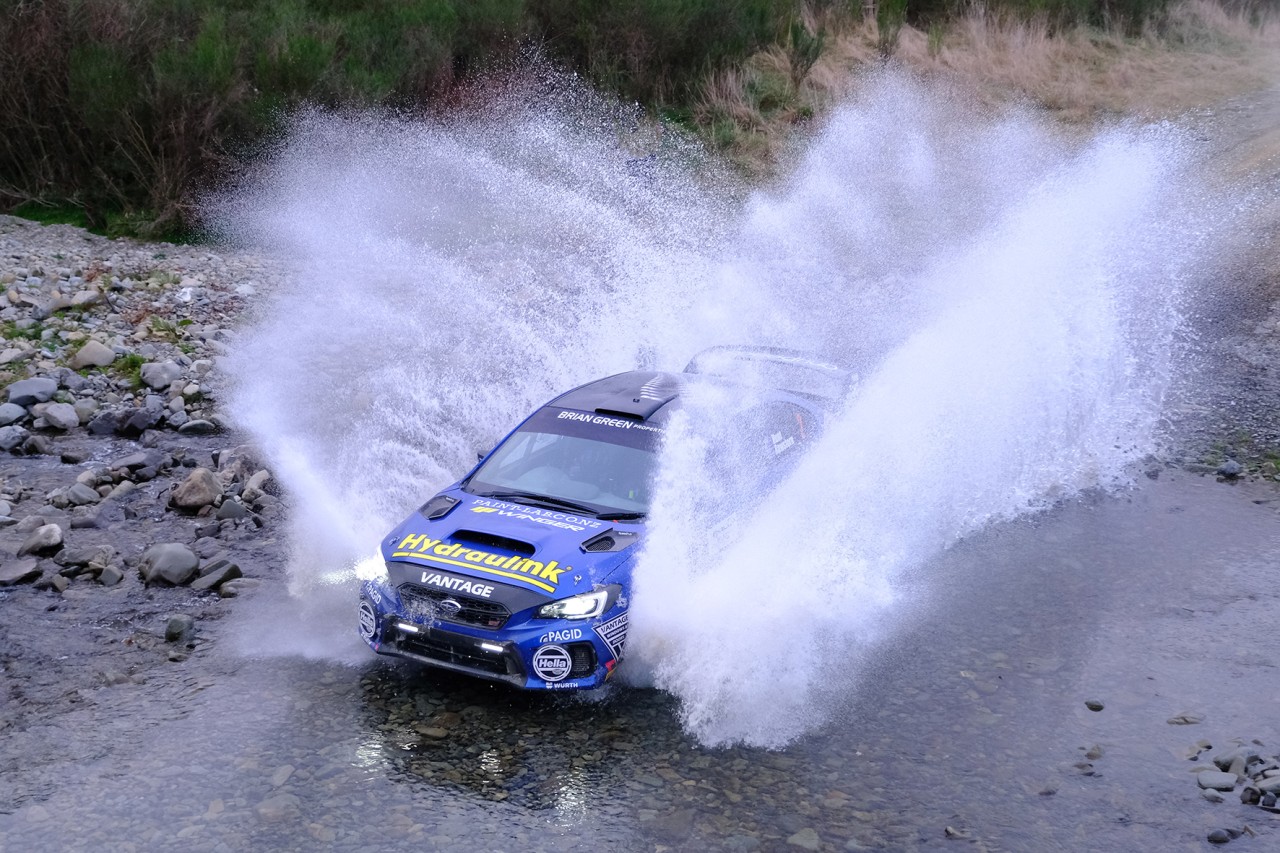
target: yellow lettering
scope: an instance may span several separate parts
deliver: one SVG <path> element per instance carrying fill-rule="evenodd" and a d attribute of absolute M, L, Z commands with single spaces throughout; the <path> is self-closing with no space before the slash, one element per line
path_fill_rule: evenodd
<path fill-rule="evenodd" d="M 464 558 L 466 561 L 478 563 L 484 562 L 486 557 L 491 556 L 482 551 L 470 550 Z"/>
<path fill-rule="evenodd" d="M 487 566 L 499 567 L 508 559 L 502 555 L 488 555 L 484 561 Z"/>
<path fill-rule="evenodd" d="M 398 547 L 398 550 L 414 550 L 427 538 L 425 534 L 409 535 L 404 538 Z"/>
<path fill-rule="evenodd" d="M 560 573 L 569 569 L 571 567 L 556 568 L 558 562 L 553 560 L 546 565 L 540 573 L 540 577 L 550 580 L 553 584 L 558 585 L 559 577 Z"/>
<path fill-rule="evenodd" d="M 534 560 L 524 559 L 517 569 L 518 571 L 533 574 L 535 577 L 544 567 L 542 563 Z"/>
<path fill-rule="evenodd" d="M 501 568 L 510 569 L 514 569 L 516 566 L 522 559 L 519 555 L 508 558 L 503 564 Z"/>
<path fill-rule="evenodd" d="M 463 550 L 461 545 L 456 543 L 450 544 L 441 544 L 435 547 L 434 552 L 436 555 L 446 557 L 452 556 Z"/>

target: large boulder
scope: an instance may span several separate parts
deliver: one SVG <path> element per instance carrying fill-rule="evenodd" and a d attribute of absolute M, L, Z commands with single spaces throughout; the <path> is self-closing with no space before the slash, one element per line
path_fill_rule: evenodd
<path fill-rule="evenodd" d="M 24 407 L 51 400 L 57 391 L 58 386 L 55 380 L 45 377 L 36 377 L 15 382 L 8 386 L 8 402 Z"/>
<path fill-rule="evenodd" d="M 222 484 L 216 475 L 208 469 L 201 467 L 193 470 L 183 483 L 174 491 L 171 501 L 174 506 L 180 509 L 194 511 L 214 503 L 222 494 Z"/>
<path fill-rule="evenodd" d="M 27 413 L 25 408 L 16 404 L 10 403 L 0 404 L 0 426 L 5 426 L 15 423 L 25 417 Z"/>
<path fill-rule="evenodd" d="M 188 583 L 196 576 L 199 561 L 195 554 L 184 545 L 177 543 L 167 543 L 153 546 L 144 553 L 139 568 L 142 578 L 148 585 L 158 583 L 178 586 Z"/>
<path fill-rule="evenodd" d="M 110 365 L 116 357 L 116 353 L 105 345 L 95 340 L 90 340 L 73 355 L 68 363 L 72 369 L 79 370 L 88 367 L 105 367 Z"/>
<path fill-rule="evenodd" d="M 157 391 L 167 390 L 172 383 L 182 376 L 182 367 L 172 361 L 146 363 L 142 365 L 140 371 L 140 378 L 147 387 Z"/>

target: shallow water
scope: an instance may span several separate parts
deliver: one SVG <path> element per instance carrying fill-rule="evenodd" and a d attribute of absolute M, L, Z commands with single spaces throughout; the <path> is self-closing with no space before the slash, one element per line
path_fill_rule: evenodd
<path fill-rule="evenodd" d="M 1250 826 L 1262 836 L 1248 846 L 1261 850 L 1280 839 L 1280 818 L 1234 801 L 1214 805 L 1201 798 L 1185 751 L 1203 737 L 1217 746 L 1255 738 L 1280 753 L 1278 648 L 1268 638 L 1280 618 L 1280 496 L 1273 490 L 1169 472 L 1121 496 L 1076 500 L 1028 519 L 996 525 L 941 554 L 904 581 L 921 605 L 892 638 L 860 658 L 863 676 L 825 727 L 780 751 L 703 748 L 681 728 L 674 699 L 656 691 L 616 688 L 602 699 L 530 696 L 372 656 L 359 666 L 239 654 L 253 621 L 235 616 L 248 602 L 228 602 L 228 619 L 206 618 L 189 661 L 170 663 L 156 633 L 187 593 L 164 593 L 132 621 L 106 619 L 102 590 L 71 588 L 58 610 L 46 611 L 55 596 L 25 588 L 2 594 L 6 727 L 0 730 L 0 850 L 57 849 L 366 849 L 372 844 L 450 849 L 786 849 L 788 838 L 830 849 L 934 849 L 962 842 L 946 838 L 947 826 L 988 850 L 1203 849 L 1209 828 Z M 1183 726 L 1165 722 L 1181 712 L 1204 715 L 1203 723 Z M 146 680 L 109 685 L 114 672 Z M 1095 744 L 1103 755 L 1077 768 Z M 1085 709 L 1088 698 L 1104 702 L 1101 713 Z"/>

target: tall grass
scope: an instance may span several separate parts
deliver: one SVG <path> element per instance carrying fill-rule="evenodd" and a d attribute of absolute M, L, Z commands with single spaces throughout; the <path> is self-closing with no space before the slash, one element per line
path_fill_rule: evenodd
<path fill-rule="evenodd" d="M 458 85 L 488 65 L 533 45 L 552 58 L 576 68 L 607 89 L 692 122 L 711 139 L 758 159 L 768 147 L 769 127 L 813 116 L 854 61 L 873 61 L 876 55 L 914 56 L 925 42 L 930 63 L 953 70 L 981 55 L 998 66 L 1015 44 L 1070 40 L 1085 26 L 1114 38 L 1159 32 L 1166 41 L 1206 39 L 1204 27 L 1185 26 L 1169 15 L 1168 0 L 986 0 L 984 15 L 974 15 L 971 0 L 340 0 L 0 0 L 0 210 L 41 201 L 73 206 L 100 228 L 149 234 L 168 233 L 190 226 L 197 194 L 239 168 L 278 133 L 289 111 L 303 104 L 325 107 L 376 106 L 413 110 L 447 107 L 474 90 Z M 1225 0 L 1239 22 L 1280 0 Z M 998 23 L 993 30 L 974 29 L 974 19 Z"/>

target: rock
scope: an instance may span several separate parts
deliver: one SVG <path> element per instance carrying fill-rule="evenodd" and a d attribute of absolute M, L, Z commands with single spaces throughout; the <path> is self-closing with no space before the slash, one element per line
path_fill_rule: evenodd
<path fill-rule="evenodd" d="M 216 499 L 222 495 L 222 484 L 210 469 L 201 467 L 193 470 L 183 483 L 175 490 L 171 498 L 172 505 L 180 509 L 195 511 L 205 506 L 213 504 Z"/>
<path fill-rule="evenodd" d="M 217 512 L 216 517 L 221 520 L 236 520 L 245 518 L 250 515 L 249 511 L 243 504 L 236 500 L 232 499 L 228 499 L 222 503 Z"/>
<path fill-rule="evenodd" d="M 24 407 L 13 403 L 0 404 L 0 427 L 6 426 L 15 423 L 25 417 L 27 413 Z"/>
<path fill-rule="evenodd" d="M 44 411 L 42 416 L 49 427 L 64 431 L 70 430 L 80 425 L 80 418 L 74 406 L 70 404 L 60 402 L 49 405 Z"/>
<path fill-rule="evenodd" d="M 73 406 L 81 424 L 89 423 L 98 410 L 100 404 L 95 400 L 91 398 L 84 398 L 76 401 Z"/>
<path fill-rule="evenodd" d="M 270 823 L 289 821 L 296 819 L 300 813 L 301 800 L 296 796 L 286 793 L 277 795 L 262 801 L 255 808 L 255 812 L 262 821 Z"/>
<path fill-rule="evenodd" d="M 110 587 L 114 586 L 124 579 L 124 574 L 122 570 L 115 566 L 108 565 L 98 574 L 98 580 L 103 586 Z"/>
<path fill-rule="evenodd" d="M 87 425 L 87 429 L 90 434 L 100 436 L 112 435 L 116 432 L 119 425 L 120 413 L 109 411 L 99 414 L 91 419 Z"/>
<path fill-rule="evenodd" d="M 45 377 L 36 377 L 15 382 L 8 386 L 8 402 L 24 407 L 51 400 L 57 391 L 58 385 L 55 380 Z"/>
<path fill-rule="evenodd" d="M 22 452 L 28 455 L 46 455 L 50 453 L 51 447 L 50 441 L 46 437 L 38 435 L 29 435 L 22 445 Z"/>
<path fill-rule="evenodd" d="M 218 559 L 207 564 L 200 569 L 200 577 L 190 585 L 193 590 L 208 590 L 220 586 L 225 582 L 235 580 L 243 577 L 241 570 L 236 564 L 224 559 Z"/>
<path fill-rule="evenodd" d="M 142 433 L 158 424 L 162 417 L 162 413 L 145 408 L 136 408 L 117 418 L 116 431 L 119 435 L 128 438 L 139 438 Z"/>
<path fill-rule="evenodd" d="M 31 582 L 40 577 L 42 573 L 38 566 L 38 561 L 34 558 L 27 558 L 8 562 L 0 565 L 0 587 L 14 585 Z"/>
<path fill-rule="evenodd" d="M 205 435 L 212 434 L 218 431 L 217 426 L 210 421 L 201 419 L 194 419 L 182 424 L 178 429 L 179 433 L 185 435 Z"/>
<path fill-rule="evenodd" d="M 98 304 L 102 301 L 103 297 L 99 291 L 93 290 L 82 290 L 75 293 L 71 298 L 70 303 L 70 307 L 77 308 L 87 308 Z"/>
<path fill-rule="evenodd" d="M 256 451 L 250 445 L 242 445 L 222 451 L 217 457 L 217 467 L 219 475 L 224 482 L 242 482 L 262 468 L 257 459 Z"/>
<path fill-rule="evenodd" d="M 277 788 L 285 784 L 295 771 L 294 766 L 287 764 L 277 769 L 272 775 L 270 781 L 272 787 Z"/>
<path fill-rule="evenodd" d="M 1187 713 L 1182 713 L 1168 719 L 1167 723 L 1171 725 L 1189 725 L 1198 724 L 1204 721 L 1205 717 L 1201 714 Z"/>
<path fill-rule="evenodd" d="M 15 528 L 15 531 L 21 533 L 29 533 L 42 526 L 49 523 L 43 516 L 33 515 L 29 515 L 21 520 Z"/>
<path fill-rule="evenodd" d="M 259 579 L 245 578 L 241 578 L 228 581 L 217 588 L 218 594 L 221 598 L 231 598 L 236 597 L 257 588 L 261 583 Z"/>
<path fill-rule="evenodd" d="M 65 464 L 72 465 L 77 465 L 83 463 L 90 455 L 88 451 L 84 449 L 66 449 L 60 455 L 60 461 Z"/>
<path fill-rule="evenodd" d="M 1213 770 L 1205 770 L 1197 773 L 1197 782 L 1201 788 L 1230 792 L 1235 789 L 1238 779 L 1234 774 Z"/>
<path fill-rule="evenodd" d="M 29 436 L 28 431 L 21 426 L 13 425 L 0 427 L 0 450 L 12 452 L 21 447 Z"/>
<path fill-rule="evenodd" d="M 63 545 L 63 531 L 57 524 L 44 524 L 31 532 L 17 553 L 19 557 L 29 554 L 42 555 L 49 555 L 61 549 Z"/>
<path fill-rule="evenodd" d="M 194 619 L 190 615 L 178 614 L 169 617 L 165 631 L 165 641 L 171 643 L 179 643 L 187 641 L 194 633 Z"/>
<path fill-rule="evenodd" d="M 1212 761 L 1220 770 L 1227 771 L 1239 760 L 1243 759 L 1246 765 L 1259 758 L 1258 748 L 1251 746 L 1242 746 L 1237 748 L 1224 750 L 1213 756 Z"/>
<path fill-rule="evenodd" d="M 113 363 L 116 357 L 116 353 L 98 341 L 90 340 L 75 353 L 68 362 L 69 366 L 74 370 L 79 370 L 88 367 L 106 367 Z"/>
<path fill-rule="evenodd" d="M 1229 458 L 1217 468 L 1217 474 L 1226 478 L 1234 478 L 1239 476 L 1243 470 L 1243 466 L 1235 459 Z"/>
<path fill-rule="evenodd" d="M 1221 793 L 1215 789 L 1205 789 L 1201 791 L 1201 796 L 1206 800 L 1213 803 L 1221 803 L 1225 799 Z"/>
<path fill-rule="evenodd" d="M 818 851 L 821 847 L 821 839 L 815 830 L 806 826 L 787 838 L 787 845 L 813 851 Z"/>
<path fill-rule="evenodd" d="M 1254 784 L 1264 795 L 1267 793 L 1280 794 L 1280 776 L 1274 776 L 1253 782 Z"/>
<path fill-rule="evenodd" d="M 82 506 L 90 504 L 97 503 L 101 498 L 97 491 L 86 484 L 77 482 L 67 489 L 65 495 L 68 501 L 75 506 Z"/>
<path fill-rule="evenodd" d="M 1207 839 L 1210 843 L 1217 844 L 1224 844 L 1232 840 L 1231 835 L 1224 829 L 1215 829 L 1208 833 Z"/>
<path fill-rule="evenodd" d="M 139 565 L 141 575 L 146 584 L 163 583 L 177 586 L 188 583 L 197 575 L 198 559 L 192 551 L 184 545 L 176 543 L 154 545 L 145 552 Z"/>
<path fill-rule="evenodd" d="M 140 371 L 140 378 L 147 387 L 157 391 L 167 390 L 172 383 L 182 376 L 182 367 L 172 361 L 146 363 L 142 365 Z"/>
<path fill-rule="evenodd" d="M 1095 699 L 1085 700 L 1085 705 L 1090 711 L 1099 712 L 1105 708 L 1104 703 Z"/>

